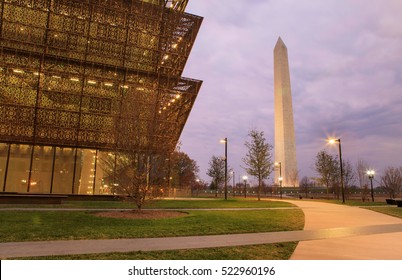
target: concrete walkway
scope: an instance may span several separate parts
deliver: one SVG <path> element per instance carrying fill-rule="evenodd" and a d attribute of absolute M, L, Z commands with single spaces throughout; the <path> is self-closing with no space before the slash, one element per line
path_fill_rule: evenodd
<path fill-rule="evenodd" d="M 315 259 L 345 259 L 391 259 L 402 260 L 402 219 L 392 217 L 367 210 L 354 207 L 309 201 L 299 201 L 293 200 L 288 202 L 295 204 L 304 211 L 306 221 L 304 230 L 298 231 L 225 235 L 164 238 L 117 239 L 107 240 L 88 240 L 21 242 L 0 243 L 0 259 L 6 258 L 94 253 L 143 251 L 204 248 L 249 245 L 296 241 L 301 241 L 290 259 Z"/>
<path fill-rule="evenodd" d="M 292 201 L 290 202 L 302 208 L 305 215 L 305 231 L 326 229 L 343 228 L 345 232 L 351 232 L 350 237 L 320 239 L 300 242 L 297 247 L 291 258 L 293 260 L 340 260 L 359 259 L 388 260 L 392 259 L 397 260 L 402 260 L 402 231 L 398 230 L 385 232 L 387 228 L 399 228 L 402 223 L 402 219 L 397 218 L 360 208 L 333 204 L 308 201 Z M 372 228 L 363 234 L 352 235 L 360 227 Z M 383 229 L 384 232 L 376 232 L 374 229 Z"/>

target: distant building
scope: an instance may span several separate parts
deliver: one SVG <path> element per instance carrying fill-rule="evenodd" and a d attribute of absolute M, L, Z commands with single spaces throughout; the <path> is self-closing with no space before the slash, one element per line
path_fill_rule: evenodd
<path fill-rule="evenodd" d="M 282 180 L 282 186 L 299 186 L 298 177 L 298 170 L 296 154 L 296 145 L 294 127 L 292 100 L 289 68 L 287 48 L 281 38 L 279 38 L 274 49 L 274 78 L 275 120 L 275 139 L 274 143 L 275 161 L 277 163 L 275 175 L 275 183 L 278 185 L 280 176 Z"/>
<path fill-rule="evenodd" d="M 183 12 L 188 0 L 174 1 L 146 0 L 1 0 L 0 21 L 0 192 L 74 194 L 109 194 L 109 186 L 105 183 L 100 159 L 115 149 L 137 148 L 139 152 L 146 150 L 158 153 L 163 145 L 172 152 L 179 138 L 201 86 L 201 81 L 181 77 L 183 71 L 203 18 Z M 115 129 L 123 123 L 132 137 L 129 141 L 121 139 Z"/>

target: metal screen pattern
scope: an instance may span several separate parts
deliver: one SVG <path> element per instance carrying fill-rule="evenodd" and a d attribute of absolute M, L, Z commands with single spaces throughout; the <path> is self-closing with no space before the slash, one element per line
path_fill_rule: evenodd
<path fill-rule="evenodd" d="M 3 0 L 1 4 L 0 39 L 0 142 L 74 147 L 95 149 L 136 148 L 139 152 L 151 150 L 157 154 L 165 142 L 172 150 L 178 140 L 201 86 L 201 81 L 181 77 L 185 65 L 202 21 L 201 17 L 181 12 L 188 1 L 159 1 L 91 0 L 81 1 L 59 0 Z M 129 140 L 125 137 L 119 138 L 119 132 L 124 130 L 132 136 Z"/>

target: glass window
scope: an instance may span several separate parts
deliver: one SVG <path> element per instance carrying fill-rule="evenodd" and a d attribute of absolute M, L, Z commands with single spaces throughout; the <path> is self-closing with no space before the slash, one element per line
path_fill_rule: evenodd
<path fill-rule="evenodd" d="M 79 149 L 77 154 L 76 173 L 76 180 L 79 180 L 78 190 L 77 194 L 86 194 L 91 195 L 94 191 L 94 181 L 96 150 L 83 149 Z"/>
<path fill-rule="evenodd" d="M 31 178 L 31 183 L 30 192 L 39 193 L 50 193 L 51 181 L 52 170 L 53 162 L 53 148 L 48 146 L 34 146 L 34 153 L 32 165 Z"/>
<path fill-rule="evenodd" d="M 56 147 L 56 154 L 54 172 L 52 188 L 52 193 L 68 194 L 72 194 L 72 188 L 74 168 L 75 154 L 75 149 L 71 148 L 62 148 Z"/>
<path fill-rule="evenodd" d="M 1 193 L 4 189 L 4 179 L 6 167 L 8 150 L 8 144 L 2 143 L 0 143 L 0 191 Z"/>
<path fill-rule="evenodd" d="M 115 158 L 114 154 L 108 152 L 104 152 L 98 151 L 98 154 L 96 167 L 95 190 L 95 194 L 111 194 L 110 187 L 113 182 L 114 172 Z"/>
<path fill-rule="evenodd" d="M 32 146 L 16 144 L 11 145 L 9 164 L 6 185 L 6 192 L 27 192 L 28 186 L 28 182 L 31 154 Z"/>

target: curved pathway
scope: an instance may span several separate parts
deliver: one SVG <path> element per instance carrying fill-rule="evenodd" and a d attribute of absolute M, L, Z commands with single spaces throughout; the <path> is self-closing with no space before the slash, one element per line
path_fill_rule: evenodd
<path fill-rule="evenodd" d="M 308 201 L 299 201 L 295 200 L 290 202 L 300 207 L 305 214 L 305 230 L 337 229 L 342 230 L 346 233 L 351 233 L 350 237 L 322 239 L 299 242 L 291 258 L 294 260 L 310 260 L 329 259 L 333 260 L 338 259 L 344 260 L 351 259 L 373 259 L 377 260 L 388 259 L 402 260 L 402 231 L 398 230 L 385 232 L 376 232 L 376 229 L 385 229 L 389 227 L 399 227 L 402 223 L 401 219 L 361 208 L 327 203 Z M 363 227 L 370 229 L 364 234 L 354 233 L 357 229 Z"/>
<path fill-rule="evenodd" d="M 311 201 L 291 200 L 287 202 L 295 204 L 305 212 L 305 229 L 298 231 L 240 234 L 162 238 L 115 239 L 103 240 L 74 240 L 0 243 L 0 259 L 20 257 L 42 256 L 95 253 L 166 250 L 204 248 L 249 245 L 296 241 L 300 241 L 291 259 L 345 259 L 395 259 L 402 260 L 402 219 L 392 217 L 361 208 Z"/>

